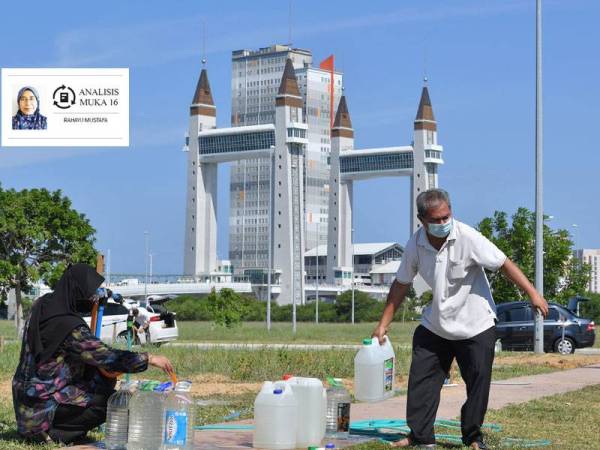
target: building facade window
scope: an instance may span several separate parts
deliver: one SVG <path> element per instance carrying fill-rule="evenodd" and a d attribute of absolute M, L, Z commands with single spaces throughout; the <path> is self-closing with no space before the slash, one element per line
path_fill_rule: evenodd
<path fill-rule="evenodd" d="M 199 153 L 202 155 L 238 152 L 267 149 L 275 145 L 275 134 L 273 130 L 247 133 L 238 133 L 227 135 L 204 136 L 198 137 L 199 147 Z"/>
<path fill-rule="evenodd" d="M 404 169 L 408 169 L 412 168 L 414 163 L 412 152 L 396 153 L 374 155 L 356 155 L 340 157 L 340 173 L 366 172 Z"/>

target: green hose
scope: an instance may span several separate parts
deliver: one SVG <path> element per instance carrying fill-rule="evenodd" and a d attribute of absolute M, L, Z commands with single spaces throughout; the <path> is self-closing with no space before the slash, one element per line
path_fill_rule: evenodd
<path fill-rule="evenodd" d="M 385 419 L 381 420 L 368 420 L 352 422 L 350 426 L 350 434 L 356 434 L 377 437 L 381 440 L 386 441 L 395 441 L 404 437 L 410 433 L 410 430 L 405 419 Z M 517 446 L 525 448 L 530 448 L 545 447 L 551 445 L 551 441 L 546 439 L 538 440 L 533 440 L 513 438 L 501 438 L 501 447 L 510 447 Z M 435 421 L 434 425 L 438 427 L 460 430 L 460 422 L 455 420 L 439 419 Z M 435 434 L 436 440 L 452 443 L 462 444 L 462 440 L 460 435 L 452 434 Z M 481 427 L 492 432 L 502 432 L 502 426 L 492 423 L 485 423 Z M 383 432 L 380 430 L 394 430 L 391 432 Z"/>

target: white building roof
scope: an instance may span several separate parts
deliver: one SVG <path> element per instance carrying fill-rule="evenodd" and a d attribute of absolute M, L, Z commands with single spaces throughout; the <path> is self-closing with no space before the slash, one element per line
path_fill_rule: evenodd
<path fill-rule="evenodd" d="M 391 242 L 385 242 L 383 243 L 357 243 L 353 245 L 353 251 L 354 255 L 372 255 L 377 254 L 391 247 L 398 245 L 397 243 Z M 318 256 L 325 256 L 327 253 L 327 244 L 323 244 L 318 246 Z M 306 257 L 317 257 L 317 247 L 314 248 L 309 250 L 303 255 Z"/>
<path fill-rule="evenodd" d="M 399 260 L 394 260 L 382 265 L 374 265 L 372 270 L 369 272 L 372 274 L 394 274 L 398 271 L 401 261 Z"/>

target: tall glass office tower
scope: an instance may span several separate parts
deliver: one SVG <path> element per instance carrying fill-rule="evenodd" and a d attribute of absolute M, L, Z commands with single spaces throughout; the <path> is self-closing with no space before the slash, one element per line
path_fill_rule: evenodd
<path fill-rule="evenodd" d="M 330 83 L 330 72 L 312 66 L 312 53 L 308 50 L 293 48 L 286 45 L 275 45 L 257 50 L 240 50 L 232 52 L 232 101 L 231 126 L 239 126 L 275 123 L 275 100 L 287 58 L 292 59 L 304 105 L 304 114 L 308 126 L 304 173 L 305 251 L 327 242 L 327 221 L 329 181 L 330 125 L 331 118 L 329 89 Z M 268 158 L 248 160 L 232 163 L 230 185 L 229 257 L 236 273 L 242 273 L 244 269 L 264 268 L 268 267 L 268 225 L 270 172 L 270 162 Z M 343 82 L 341 73 L 334 72 L 334 105 L 338 104 L 342 91 Z"/>

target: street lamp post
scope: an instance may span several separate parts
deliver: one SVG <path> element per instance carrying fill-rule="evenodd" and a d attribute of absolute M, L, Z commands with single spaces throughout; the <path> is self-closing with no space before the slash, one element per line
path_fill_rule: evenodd
<path fill-rule="evenodd" d="M 351 272 L 352 276 L 351 281 L 351 323 L 354 324 L 355 322 L 355 291 L 354 293 L 355 287 L 355 273 L 354 266 L 355 268 L 354 259 L 354 241 L 353 237 L 354 233 L 354 229 L 352 227 L 351 232 L 351 247 L 352 253 L 351 251 L 352 256 L 351 261 Z"/>
<path fill-rule="evenodd" d="M 319 227 L 320 223 L 317 221 L 317 233 L 316 256 L 316 293 L 315 316 L 315 320 L 318 325 L 319 321 Z"/>
<path fill-rule="evenodd" d="M 536 221 L 535 258 L 535 282 L 537 291 L 543 296 L 543 213 L 543 138 L 542 127 L 543 123 L 542 106 L 542 7 L 541 0 L 536 0 L 536 111 L 535 132 L 536 178 L 535 195 Z M 544 353 L 544 321 L 540 311 L 538 309 L 535 314 L 534 347 L 535 353 Z"/>
<path fill-rule="evenodd" d="M 149 266 L 148 268 L 149 260 L 148 256 L 149 252 L 149 233 L 148 231 L 144 231 L 145 251 L 145 272 L 144 295 L 144 306 L 147 306 L 148 302 L 148 274 Z"/>

